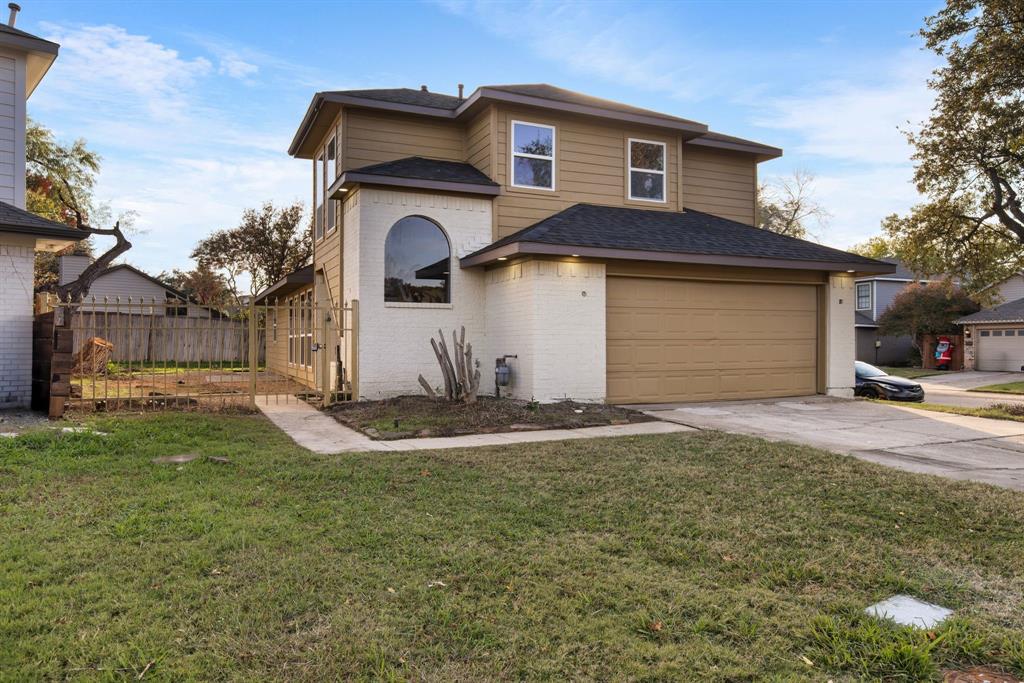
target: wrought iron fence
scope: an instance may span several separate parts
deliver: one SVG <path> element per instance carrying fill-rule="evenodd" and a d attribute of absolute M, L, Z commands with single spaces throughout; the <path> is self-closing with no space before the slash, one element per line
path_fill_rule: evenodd
<path fill-rule="evenodd" d="M 257 402 L 308 400 L 323 406 L 353 396 L 358 302 L 336 308 L 316 305 L 310 289 L 308 294 L 239 307 L 214 307 L 168 300 L 87 298 L 79 303 L 46 298 L 39 307 L 41 311 L 53 311 L 53 327 L 71 330 L 69 387 L 64 405 L 74 410 L 95 410 L 192 408 L 205 409 L 254 408 Z"/>

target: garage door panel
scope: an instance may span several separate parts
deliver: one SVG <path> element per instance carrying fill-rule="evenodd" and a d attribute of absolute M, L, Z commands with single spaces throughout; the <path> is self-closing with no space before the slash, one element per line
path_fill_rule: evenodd
<path fill-rule="evenodd" d="M 696 401 L 770 397 L 815 393 L 817 381 L 817 292 L 814 286 L 705 282 L 613 277 L 608 279 L 607 356 L 607 390 L 609 402 L 635 402 Z"/>
<path fill-rule="evenodd" d="M 1008 371 L 1019 372 L 1024 365 L 1024 336 L 1020 335 L 1017 329 L 1005 328 L 984 330 L 979 331 L 976 341 L 976 366 L 979 371 Z"/>

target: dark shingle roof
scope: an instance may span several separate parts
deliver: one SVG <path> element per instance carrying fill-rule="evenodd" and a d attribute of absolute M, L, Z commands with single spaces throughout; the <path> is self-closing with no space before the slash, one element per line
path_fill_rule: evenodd
<path fill-rule="evenodd" d="M 402 159 L 372 165 L 351 170 L 350 173 L 354 173 L 392 177 L 470 184 L 481 184 L 497 186 L 487 175 L 468 163 L 430 159 L 422 157 L 408 157 Z"/>
<path fill-rule="evenodd" d="M 542 83 L 536 84 L 520 84 L 480 86 L 479 90 L 492 90 L 578 105 L 594 107 L 608 110 L 659 118 L 671 121 L 690 123 L 698 123 L 694 121 L 606 99 L 600 98 Z"/>
<path fill-rule="evenodd" d="M 324 94 L 334 94 L 393 103 L 449 110 L 455 110 L 463 100 L 454 96 L 415 89 L 405 88 L 395 88 L 391 89 L 375 89 L 330 91 Z"/>
<path fill-rule="evenodd" d="M 38 49 L 56 54 L 59 45 L 35 35 L 10 26 L 6 24 L 0 23 L 0 34 L 4 34 L 29 41 Z"/>
<path fill-rule="evenodd" d="M 855 325 L 869 326 L 873 327 L 877 327 L 877 323 L 872 319 L 868 316 L 860 312 L 855 312 Z"/>
<path fill-rule="evenodd" d="M 496 242 L 470 256 L 474 256 L 501 246 L 517 242 L 543 243 L 553 245 L 727 256 L 810 261 L 848 264 L 851 269 L 863 266 L 876 270 L 881 263 L 874 260 L 807 241 L 781 235 L 709 214 L 688 209 L 683 212 L 663 211 L 580 204 L 576 205 Z"/>
<path fill-rule="evenodd" d="M 64 224 L 49 220 L 4 202 L 0 202 L 0 231 L 7 232 L 14 232 L 42 237 L 51 237 L 63 239 L 82 239 L 88 237 L 88 233 L 68 226 Z"/>
<path fill-rule="evenodd" d="M 1015 323 L 1024 322 L 1024 298 L 995 306 L 964 317 L 956 321 L 957 324 L 990 323 L 997 323 L 1001 322 L 1010 323 Z"/>

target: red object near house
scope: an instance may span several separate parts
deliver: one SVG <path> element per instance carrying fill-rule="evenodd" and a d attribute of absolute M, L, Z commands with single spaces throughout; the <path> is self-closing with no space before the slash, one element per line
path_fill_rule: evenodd
<path fill-rule="evenodd" d="M 936 368 L 942 370 L 949 370 L 952 364 L 952 351 L 954 346 L 951 340 L 948 336 L 940 336 L 937 341 L 934 354 Z"/>

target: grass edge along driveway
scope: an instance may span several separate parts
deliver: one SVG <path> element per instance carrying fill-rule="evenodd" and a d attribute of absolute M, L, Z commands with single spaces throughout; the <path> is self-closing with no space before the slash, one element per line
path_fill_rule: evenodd
<path fill-rule="evenodd" d="M 972 388 L 967 391 L 996 393 L 1019 394 L 1024 394 L 1024 382 L 1019 381 L 1017 382 L 1012 382 L 995 384 Z"/>
<path fill-rule="evenodd" d="M 560 679 L 936 679 L 945 667 L 987 662 L 1024 674 L 1023 497 L 1009 490 L 906 473 L 801 446 L 712 432 L 416 453 L 317 455 L 301 450 L 260 417 L 167 414 L 133 418 L 97 418 L 93 424 L 109 436 L 42 432 L 0 443 L 0 677 L 16 679 L 151 677 L 209 679 L 421 679 L 434 680 Z M 863 607 L 895 593 L 909 593 L 956 609 L 956 616 L 931 633 L 899 627 L 864 616 Z M 182 465 L 153 465 L 151 457 L 186 452 L 229 458 L 229 465 L 201 459 Z"/>

